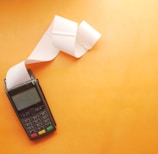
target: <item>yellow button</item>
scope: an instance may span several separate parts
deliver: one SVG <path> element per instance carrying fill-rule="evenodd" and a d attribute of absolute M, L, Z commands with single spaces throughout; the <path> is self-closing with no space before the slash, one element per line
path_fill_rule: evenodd
<path fill-rule="evenodd" d="M 46 130 L 42 129 L 44 130 L 39 131 L 38 134 L 41 135 L 46 133 Z"/>

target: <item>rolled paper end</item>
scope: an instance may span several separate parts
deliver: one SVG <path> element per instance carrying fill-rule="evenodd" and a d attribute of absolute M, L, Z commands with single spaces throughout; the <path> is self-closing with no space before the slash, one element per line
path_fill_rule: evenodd
<path fill-rule="evenodd" d="M 82 45 L 89 50 L 90 49 L 94 46 L 101 36 L 101 34 L 86 22 L 84 20 L 83 23 L 82 21 L 80 25 L 79 25 L 77 38 L 80 44 Z"/>

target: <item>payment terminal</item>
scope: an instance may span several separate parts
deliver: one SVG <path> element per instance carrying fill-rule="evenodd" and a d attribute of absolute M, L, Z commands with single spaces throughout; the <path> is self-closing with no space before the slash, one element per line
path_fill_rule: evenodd
<path fill-rule="evenodd" d="M 24 129 L 30 140 L 35 140 L 47 135 L 55 131 L 56 129 L 56 124 L 52 114 L 49 107 L 46 99 L 37 79 L 34 76 L 31 71 L 32 70 L 28 70 L 31 79 L 30 80 L 26 82 L 9 89 L 5 86 L 6 92 L 7 95 L 14 110 Z M 5 80 L 5 85 L 6 85 L 6 81 Z"/>

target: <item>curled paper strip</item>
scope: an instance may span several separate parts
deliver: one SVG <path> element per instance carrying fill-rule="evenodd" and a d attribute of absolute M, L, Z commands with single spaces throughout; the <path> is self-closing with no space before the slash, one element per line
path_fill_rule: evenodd
<path fill-rule="evenodd" d="M 57 56 L 60 51 L 64 52 L 77 58 L 79 58 L 83 55 L 90 49 L 91 49 L 101 36 L 102 35 L 98 32 L 86 22 L 85 21 L 81 22 L 82 23 L 78 25 L 77 23 L 67 19 L 59 16 L 55 16 L 54 20 L 49 27 L 29 57 L 24 61 L 16 65 L 15 65 L 8 70 L 6 77 L 6 85 L 8 89 L 12 88 L 17 85 L 25 82 L 31 79 L 28 73 L 25 65 L 27 64 L 43 62 L 52 60 Z"/>

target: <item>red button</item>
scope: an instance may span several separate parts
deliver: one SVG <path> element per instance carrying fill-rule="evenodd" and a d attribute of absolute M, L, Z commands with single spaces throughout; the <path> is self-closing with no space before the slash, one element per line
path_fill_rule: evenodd
<path fill-rule="evenodd" d="M 32 138 L 33 138 L 37 137 L 37 133 L 34 133 L 30 135 Z"/>

